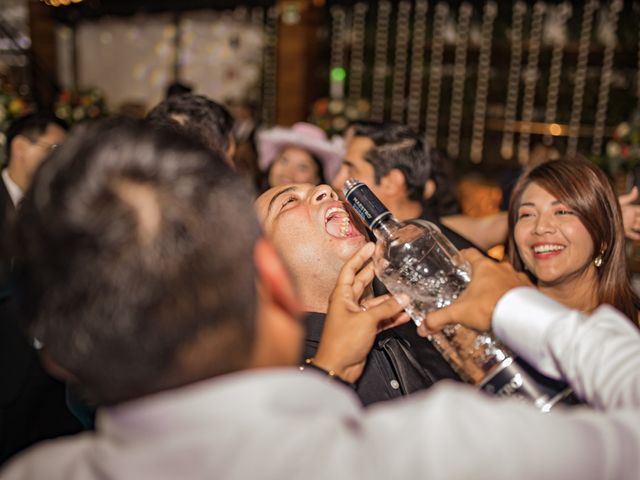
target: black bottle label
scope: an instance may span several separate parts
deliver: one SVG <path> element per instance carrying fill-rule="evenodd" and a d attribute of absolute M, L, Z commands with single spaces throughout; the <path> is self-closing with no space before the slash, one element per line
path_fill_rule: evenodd
<path fill-rule="evenodd" d="M 369 228 L 373 229 L 379 221 L 386 217 L 391 215 L 390 211 L 384 206 L 365 184 L 358 182 L 345 193 L 345 197 L 355 210 L 366 223 Z"/>
<path fill-rule="evenodd" d="M 533 403 L 540 408 L 549 402 L 549 398 L 536 384 L 529 376 L 523 368 L 515 362 L 508 361 L 492 375 L 483 381 L 480 388 L 488 393 L 496 396 L 517 397 L 525 399 Z"/>

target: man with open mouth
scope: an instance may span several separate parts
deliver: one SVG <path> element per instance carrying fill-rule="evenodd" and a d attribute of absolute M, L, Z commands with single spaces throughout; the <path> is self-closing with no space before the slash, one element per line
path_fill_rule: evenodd
<path fill-rule="evenodd" d="M 303 309 L 307 314 L 305 320 L 306 339 L 303 360 L 314 356 L 319 343 L 330 296 L 343 265 L 367 240 L 350 215 L 348 208 L 328 185 L 293 184 L 273 188 L 261 195 L 256 202 L 258 216 L 266 235 L 276 247 L 287 265 L 298 287 Z M 379 334 L 370 353 L 363 373 L 356 386 L 356 391 L 365 405 L 395 398 L 430 387 L 437 381 L 444 378 L 460 380 L 431 344 L 417 335 L 413 326 L 403 325 Z M 365 299 L 363 309 L 368 306 Z"/>

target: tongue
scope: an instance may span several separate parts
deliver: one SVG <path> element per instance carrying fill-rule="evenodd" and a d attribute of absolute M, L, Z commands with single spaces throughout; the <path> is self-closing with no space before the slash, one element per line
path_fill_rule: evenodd
<path fill-rule="evenodd" d="M 331 235 L 335 237 L 343 238 L 348 236 L 352 234 L 353 228 L 351 222 L 349 222 L 346 230 L 346 234 L 343 234 L 343 226 L 344 224 L 342 216 L 335 216 L 329 220 L 326 225 L 326 231 Z"/>

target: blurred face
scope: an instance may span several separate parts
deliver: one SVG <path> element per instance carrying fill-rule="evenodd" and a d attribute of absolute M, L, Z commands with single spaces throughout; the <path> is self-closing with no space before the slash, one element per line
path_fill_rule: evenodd
<path fill-rule="evenodd" d="M 19 151 L 20 158 L 16 165 L 20 165 L 22 176 L 26 182 L 25 188 L 30 184 L 35 172 L 46 156 L 54 149 L 63 142 L 66 136 L 66 130 L 55 124 L 49 124 L 44 132 L 34 141 L 29 140 L 25 144 L 24 148 Z"/>
<path fill-rule="evenodd" d="M 577 278 L 586 273 L 596 273 L 592 260 L 595 254 L 593 242 L 587 230 L 573 210 L 535 183 L 531 183 L 523 193 L 520 206 L 517 213 L 517 221 L 514 231 L 514 238 L 521 258 L 528 269 L 538 280 L 538 286 L 561 284 L 566 281 Z"/>
<path fill-rule="evenodd" d="M 319 183 L 320 179 L 317 165 L 310 154 L 306 151 L 300 148 L 294 147 L 287 147 L 277 156 L 270 170 L 268 182 L 270 186 L 273 187 L 295 183 L 309 183 L 315 185 Z"/>
<path fill-rule="evenodd" d="M 373 141 L 366 137 L 351 137 L 347 142 L 345 155 L 340 168 L 332 183 L 333 188 L 341 192 L 346 180 L 350 178 L 355 178 L 368 185 L 374 194 L 380 196 L 376 190 L 375 173 L 374 168 L 369 162 L 364 159 L 365 154 L 374 146 Z"/>
<path fill-rule="evenodd" d="M 339 201 L 335 192 L 327 185 L 294 184 L 281 187 L 272 188 L 260 196 L 256 202 L 258 217 L 263 226 L 266 235 L 276 247 L 299 282 L 321 278 L 335 281 L 342 266 L 367 240 L 355 227 L 343 203 Z"/>

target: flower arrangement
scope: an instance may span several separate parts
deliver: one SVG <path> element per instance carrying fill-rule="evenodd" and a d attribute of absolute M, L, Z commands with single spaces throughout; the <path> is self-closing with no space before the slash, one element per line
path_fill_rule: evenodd
<path fill-rule="evenodd" d="M 313 103 L 312 110 L 309 118 L 309 122 L 317 125 L 325 131 L 330 136 L 336 134 L 340 134 L 346 129 L 350 122 L 367 118 L 370 110 L 370 105 L 367 100 L 361 99 L 354 102 L 343 100 L 320 98 Z"/>
<path fill-rule="evenodd" d="M 103 93 L 98 89 L 94 88 L 73 92 L 66 89 L 61 91 L 56 100 L 54 107 L 54 112 L 57 117 L 71 125 L 80 121 L 99 118 L 107 114 Z"/>

